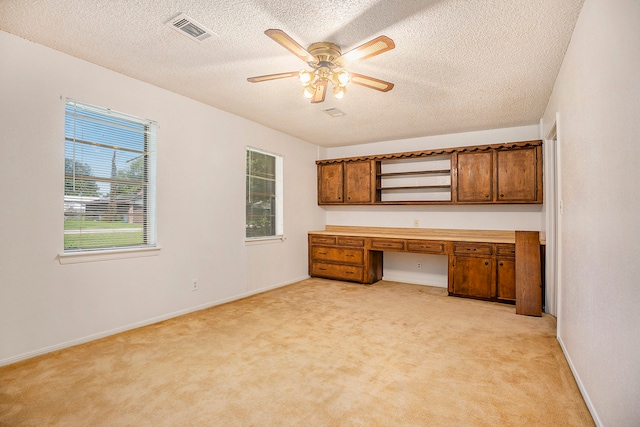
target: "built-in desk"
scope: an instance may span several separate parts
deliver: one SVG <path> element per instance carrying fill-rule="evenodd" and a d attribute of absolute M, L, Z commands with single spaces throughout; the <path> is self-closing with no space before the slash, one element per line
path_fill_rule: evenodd
<path fill-rule="evenodd" d="M 309 276 L 351 281 L 367 284 L 375 283 L 382 278 L 384 251 L 448 255 L 448 295 L 511 303 L 515 303 L 517 314 L 541 316 L 542 302 L 541 257 L 539 232 L 535 231 L 465 230 L 439 229 L 326 226 L 326 230 L 309 232 Z"/>

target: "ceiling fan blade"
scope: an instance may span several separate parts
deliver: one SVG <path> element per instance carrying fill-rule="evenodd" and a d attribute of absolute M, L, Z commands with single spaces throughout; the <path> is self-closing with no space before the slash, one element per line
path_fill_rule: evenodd
<path fill-rule="evenodd" d="M 248 78 L 246 79 L 250 82 L 254 83 L 272 80 L 291 77 L 296 77 L 300 73 L 296 72 L 285 72 L 287 73 L 282 73 L 266 75 L 259 76 Z"/>
<path fill-rule="evenodd" d="M 328 81 L 326 80 L 322 80 L 316 83 L 316 90 L 311 100 L 311 103 L 319 103 L 324 101 L 325 99 L 327 89 Z"/>
<path fill-rule="evenodd" d="M 278 29 L 269 29 L 265 31 L 265 34 L 305 62 L 316 62 L 315 58 L 305 49 L 292 38 L 283 31 Z"/>
<path fill-rule="evenodd" d="M 395 48 L 395 43 L 387 36 L 382 35 L 360 46 L 355 48 L 335 59 L 334 64 L 341 66 L 349 62 L 366 59 L 383 53 L 394 48 Z"/>
<path fill-rule="evenodd" d="M 350 79 L 351 83 L 384 92 L 387 92 L 394 88 L 394 84 L 386 81 L 363 75 L 354 73 L 350 73 Z"/>

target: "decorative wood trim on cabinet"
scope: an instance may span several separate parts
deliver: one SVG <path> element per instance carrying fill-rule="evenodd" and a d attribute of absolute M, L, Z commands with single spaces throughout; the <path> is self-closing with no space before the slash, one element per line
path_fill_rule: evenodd
<path fill-rule="evenodd" d="M 341 158 L 317 160 L 315 164 L 322 164 L 341 163 L 355 161 L 373 160 L 376 161 L 397 159 L 423 157 L 429 156 L 448 155 L 458 152 L 469 152 L 486 151 L 498 149 L 508 149 L 542 145 L 542 140 L 532 140 L 530 141 L 513 142 L 485 145 L 460 147 L 440 149 L 415 151 L 373 155 L 369 155 Z"/>

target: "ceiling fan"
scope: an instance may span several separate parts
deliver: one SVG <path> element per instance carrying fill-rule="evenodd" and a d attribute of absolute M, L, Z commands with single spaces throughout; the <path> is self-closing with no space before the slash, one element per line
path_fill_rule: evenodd
<path fill-rule="evenodd" d="M 303 92 L 305 97 L 311 99 L 311 103 L 319 103 L 324 101 L 329 83 L 333 85 L 333 93 L 338 98 L 342 98 L 346 91 L 346 85 L 350 82 L 362 86 L 384 92 L 390 91 L 394 87 L 392 83 L 364 75 L 348 72 L 344 67 L 350 62 L 367 59 L 385 52 L 395 47 L 394 41 L 383 35 L 369 41 L 343 54 L 339 46 L 329 42 L 321 42 L 313 43 L 306 49 L 283 31 L 278 29 L 267 29 L 265 34 L 312 67 L 312 71 L 305 70 L 251 77 L 246 80 L 253 83 L 297 76 L 304 87 Z"/>

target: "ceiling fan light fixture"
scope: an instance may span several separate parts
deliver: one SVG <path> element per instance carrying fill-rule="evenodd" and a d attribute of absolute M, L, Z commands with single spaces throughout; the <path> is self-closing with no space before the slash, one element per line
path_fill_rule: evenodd
<path fill-rule="evenodd" d="M 310 67 L 313 71 L 304 70 L 251 77 L 246 80 L 253 83 L 297 76 L 303 87 L 302 91 L 305 98 L 310 99 L 312 103 L 320 103 L 324 101 L 330 83 L 333 88 L 334 96 L 339 99 L 344 97 L 346 86 L 350 83 L 384 92 L 390 91 L 394 87 L 393 83 L 355 73 L 350 73 L 344 68 L 347 62 L 367 59 L 385 52 L 395 47 L 394 41 L 385 36 L 380 36 L 344 54 L 338 45 L 328 42 L 321 42 L 313 43 L 306 49 L 283 31 L 278 29 L 270 29 L 265 31 L 266 35 L 303 61 Z"/>
<path fill-rule="evenodd" d="M 350 80 L 350 76 L 347 70 L 342 70 L 335 73 L 334 74 L 339 87 L 344 87 L 348 84 Z"/>
<path fill-rule="evenodd" d="M 334 86 L 333 91 L 334 96 L 338 99 L 342 99 L 344 96 L 346 92 L 346 88 L 343 86 Z"/>
<path fill-rule="evenodd" d="M 316 88 L 311 84 L 309 84 L 305 86 L 303 90 L 303 94 L 305 98 L 310 99 L 314 96 Z"/>
<path fill-rule="evenodd" d="M 299 79 L 301 83 L 305 86 L 306 86 L 313 80 L 315 76 L 312 72 L 304 70 L 299 71 Z"/>

